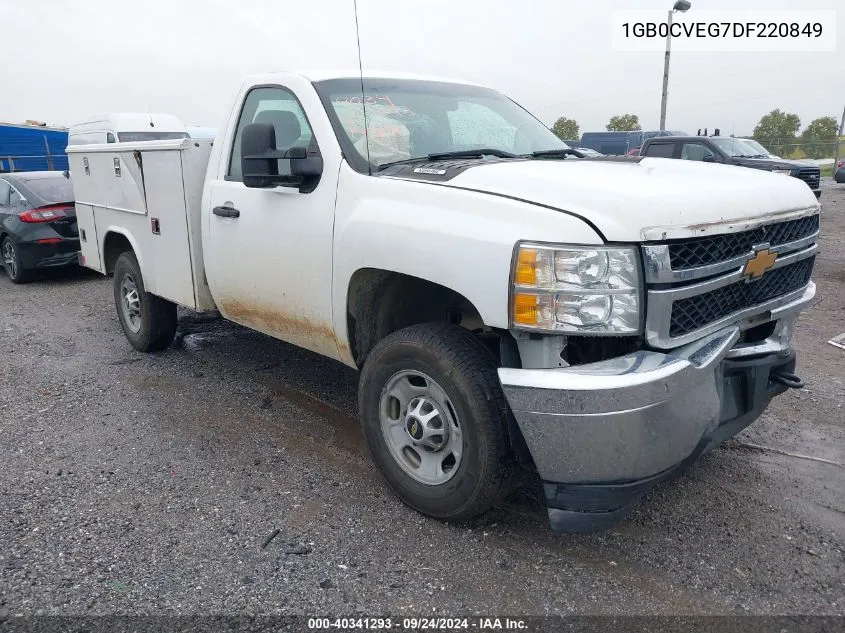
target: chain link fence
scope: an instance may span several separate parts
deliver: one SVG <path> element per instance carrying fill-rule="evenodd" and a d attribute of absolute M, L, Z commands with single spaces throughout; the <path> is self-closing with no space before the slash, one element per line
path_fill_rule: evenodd
<path fill-rule="evenodd" d="M 837 141 L 803 141 L 795 136 L 787 138 L 756 138 L 756 140 L 774 154 L 784 158 L 799 159 L 832 160 L 836 157 L 845 158 L 845 137 L 839 138 L 837 154 Z"/>

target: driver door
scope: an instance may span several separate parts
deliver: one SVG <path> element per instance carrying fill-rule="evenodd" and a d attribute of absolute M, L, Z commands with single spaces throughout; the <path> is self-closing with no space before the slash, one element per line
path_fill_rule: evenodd
<path fill-rule="evenodd" d="M 320 153 L 320 141 L 327 145 L 331 139 L 318 139 L 295 92 L 283 85 L 253 87 L 244 96 L 235 134 L 223 154 L 216 178 L 211 184 L 204 213 L 208 213 L 208 240 L 205 263 L 210 288 L 220 311 L 226 318 L 280 339 L 333 358 L 338 358 L 337 344 L 333 333 L 331 292 L 333 223 L 339 164 L 334 160 L 326 160 L 320 182 L 314 191 L 305 194 L 288 187 L 248 188 L 243 184 L 240 143 L 244 126 L 254 122 L 274 124 L 278 150 L 302 146 L 312 155 Z M 213 212 L 218 206 L 237 210 L 237 217 L 224 217 Z M 289 173 L 289 161 L 279 161 L 279 174 Z"/>
<path fill-rule="evenodd" d="M 708 147 L 702 143 L 694 142 L 684 142 L 681 151 L 681 159 L 688 160 L 692 160 L 706 162 L 722 162 L 720 158 Z"/>

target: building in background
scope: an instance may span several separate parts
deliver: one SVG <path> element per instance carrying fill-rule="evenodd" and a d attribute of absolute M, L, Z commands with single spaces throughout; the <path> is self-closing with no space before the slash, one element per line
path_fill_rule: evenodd
<path fill-rule="evenodd" d="M 7 172 L 54 170 L 64 171 L 68 169 L 66 149 L 68 142 L 68 129 L 51 127 L 35 121 L 27 121 L 27 124 L 18 124 L 0 123 L 0 173 Z"/>

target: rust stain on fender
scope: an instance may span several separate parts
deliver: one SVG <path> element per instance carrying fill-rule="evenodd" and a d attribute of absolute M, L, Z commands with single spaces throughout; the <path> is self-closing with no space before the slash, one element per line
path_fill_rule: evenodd
<path fill-rule="evenodd" d="M 349 364 L 351 366 L 355 367 L 355 358 L 350 347 L 348 343 L 340 342 L 342 341 L 337 340 L 337 344 L 339 359 L 345 363 Z"/>
<path fill-rule="evenodd" d="M 231 320 L 276 337 L 326 355 L 334 357 L 338 356 L 338 345 L 332 326 L 326 323 L 316 323 L 308 319 L 292 316 L 283 312 L 278 309 L 231 299 L 221 299 L 218 303 L 222 313 Z"/>

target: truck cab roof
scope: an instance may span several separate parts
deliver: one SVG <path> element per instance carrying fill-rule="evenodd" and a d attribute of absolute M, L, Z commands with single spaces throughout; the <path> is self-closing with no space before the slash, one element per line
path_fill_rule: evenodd
<path fill-rule="evenodd" d="M 362 74 L 358 69 L 350 68 L 348 69 L 310 69 L 294 71 L 284 71 L 251 75 L 246 77 L 245 83 L 250 84 L 271 81 L 294 75 L 298 75 L 312 82 L 317 82 L 334 79 L 360 78 Z M 403 73 L 394 71 L 364 70 L 363 79 L 406 79 L 455 83 L 479 86 L 480 84 L 462 79 L 411 73 Z"/>
<path fill-rule="evenodd" d="M 188 138 L 184 124 L 175 115 L 162 113 L 134 112 L 97 113 L 69 127 L 68 145 L 79 145 L 175 138 Z"/>
<path fill-rule="evenodd" d="M 75 123 L 70 129 L 80 126 L 101 123 L 108 123 L 115 127 L 117 131 L 126 130 L 133 131 L 151 127 L 155 127 L 164 131 L 183 131 L 184 127 L 180 120 L 172 114 L 139 112 L 116 112 L 95 114 Z"/>

